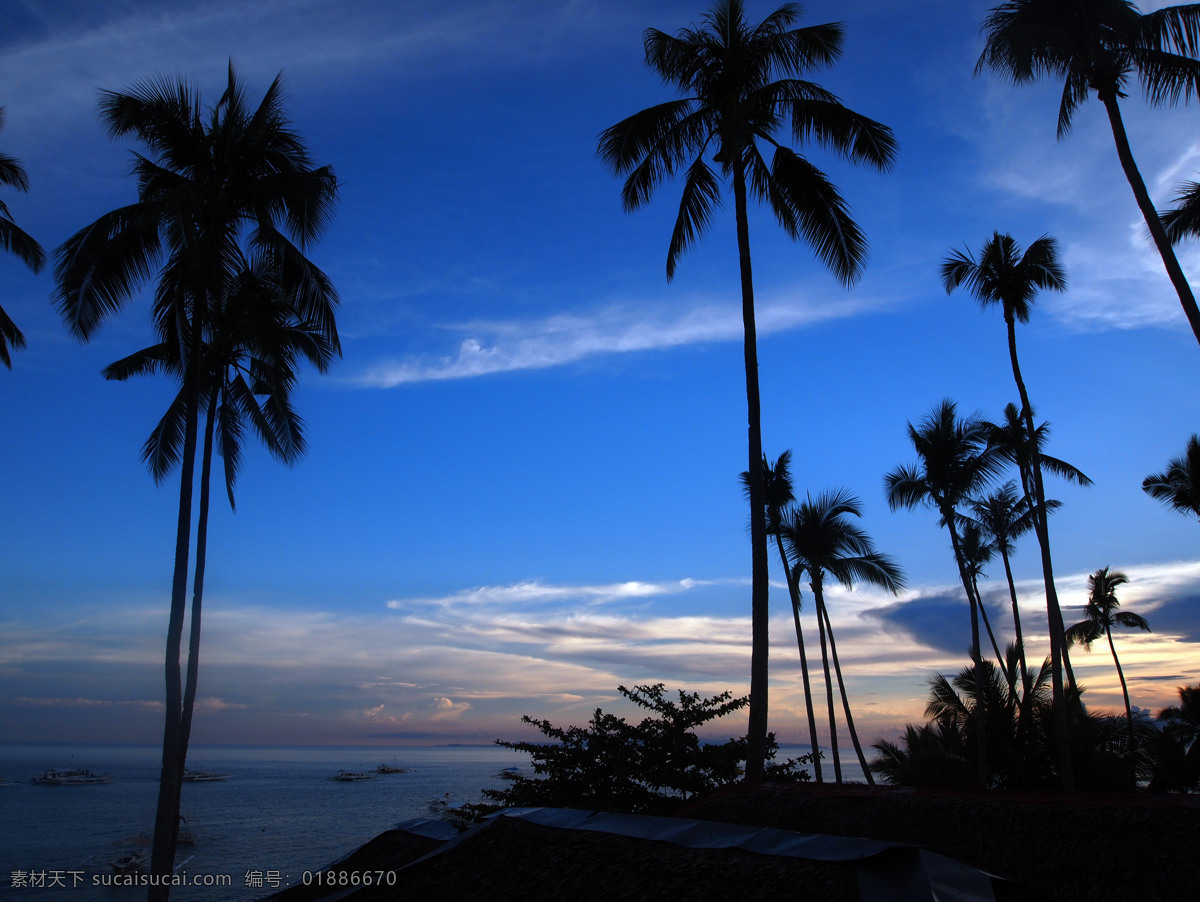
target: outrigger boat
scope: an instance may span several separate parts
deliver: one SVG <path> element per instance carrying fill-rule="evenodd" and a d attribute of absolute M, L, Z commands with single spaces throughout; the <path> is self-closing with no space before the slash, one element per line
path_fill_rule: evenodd
<path fill-rule="evenodd" d="M 213 782 L 227 780 L 231 774 L 224 774 L 200 770 L 185 769 L 182 778 L 183 782 Z"/>
<path fill-rule="evenodd" d="M 373 780 L 374 776 L 372 774 L 360 772 L 352 772 L 344 770 L 339 770 L 336 775 L 330 777 L 329 779 L 333 781 L 346 782 L 356 782 Z"/>
<path fill-rule="evenodd" d="M 33 779 L 33 783 L 41 785 L 83 785 L 107 783 L 111 782 L 111 777 L 106 774 L 96 774 L 92 771 L 87 769 L 48 769 Z"/>

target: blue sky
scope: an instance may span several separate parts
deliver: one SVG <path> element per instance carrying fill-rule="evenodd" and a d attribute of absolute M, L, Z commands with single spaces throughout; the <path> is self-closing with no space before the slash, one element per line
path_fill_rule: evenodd
<path fill-rule="evenodd" d="M 282 70 L 293 124 L 342 183 L 337 220 L 311 254 L 338 286 L 344 358 L 327 377 L 306 372 L 295 402 L 307 422 L 308 455 L 290 470 L 253 448 L 239 477 L 237 514 L 213 507 L 196 742 L 435 742 L 521 737 L 520 714 L 581 723 L 595 707 L 624 711 L 615 686 L 658 681 L 703 692 L 747 691 L 749 664 L 749 548 L 738 472 L 746 468 L 744 380 L 736 250 L 729 206 L 667 284 L 664 263 L 679 187 L 668 183 L 645 211 L 622 212 L 619 181 L 594 156 L 599 131 L 670 94 L 642 62 L 642 29 L 674 30 L 700 20 L 702 2 L 559 2 L 333 3 L 329 2 L 17 3 L 0 38 L 0 102 L 8 113 L 0 147 L 27 165 L 31 193 L 3 192 L 15 220 L 50 250 L 102 213 L 135 200 L 127 143 L 108 140 L 96 114 L 97 93 L 158 76 L 186 76 L 214 103 L 230 58 L 255 96 Z M 1158 708 L 1200 674 L 1198 527 L 1140 492 L 1200 425 L 1200 356 L 1123 178 L 1102 108 L 1085 104 L 1067 141 L 1055 141 L 1057 89 L 972 77 L 988 2 L 863 1 L 806 3 L 801 24 L 845 21 L 843 60 L 813 76 L 851 107 L 893 127 L 901 148 L 892 174 L 857 170 L 813 148 L 811 154 L 841 188 L 873 246 L 864 279 L 846 291 L 761 211 L 751 213 L 765 449 L 771 457 L 790 447 L 799 491 L 845 487 L 863 498 L 865 527 L 904 568 L 911 588 L 898 599 L 863 589 L 830 597 L 859 730 L 871 741 L 921 717 L 928 674 L 966 661 L 967 615 L 946 537 L 929 511 L 888 512 L 882 475 L 914 457 L 905 429 L 945 396 L 991 417 L 1015 398 L 1001 315 L 941 289 L 938 264 L 953 247 L 975 250 L 997 229 L 1025 244 L 1046 233 L 1058 239 L 1071 287 L 1042 298 L 1017 341 L 1037 414 L 1052 423 L 1051 451 L 1092 476 L 1094 488 L 1054 487 L 1063 505 L 1051 524 L 1060 594 L 1077 620 L 1088 573 L 1107 564 L 1130 575 L 1122 602 L 1147 616 L 1155 633 L 1118 638 L 1135 705 Z M 150 341 L 147 297 L 136 298 L 85 347 L 71 339 L 49 301 L 54 282 L 0 255 L 0 302 L 29 340 L 0 378 L 5 502 L 0 512 L 0 718 L 10 739 L 155 741 L 161 733 L 161 665 L 178 490 L 173 478 L 155 487 L 138 450 L 174 392 L 167 380 L 106 383 L 99 369 Z M 1123 107 L 1135 154 L 1158 205 L 1200 169 L 1194 107 L 1151 111 L 1134 94 Z M 771 726 L 784 741 L 800 741 L 803 699 L 781 572 L 773 571 Z M 1076 663 L 1094 708 L 1121 705 L 1110 656 L 1100 647 Z M 1014 558 L 1026 619 L 1038 630 L 1039 556 L 1026 544 Z M 994 564 L 988 591 L 1003 624 L 1002 567 Z M 1200 244 L 1180 247 L 1185 270 L 1200 274 Z M 750 3 L 756 21 L 775 5 Z"/>

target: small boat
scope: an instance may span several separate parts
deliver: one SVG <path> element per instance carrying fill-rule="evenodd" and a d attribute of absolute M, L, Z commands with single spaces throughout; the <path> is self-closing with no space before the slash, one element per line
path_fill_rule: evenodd
<path fill-rule="evenodd" d="M 373 780 L 374 776 L 368 773 L 339 770 L 336 775 L 330 777 L 329 779 L 333 781 L 344 782 L 356 782 Z"/>
<path fill-rule="evenodd" d="M 41 785 L 83 785 L 107 783 L 111 782 L 111 777 L 106 774 L 96 774 L 92 771 L 87 769 L 48 769 L 33 779 L 33 783 Z"/>
<path fill-rule="evenodd" d="M 513 766 L 509 766 L 501 769 L 497 774 L 498 777 L 510 780 L 514 780 L 521 776 L 521 772 L 520 768 Z"/>
<path fill-rule="evenodd" d="M 405 773 L 409 769 L 392 764 L 381 763 L 372 771 L 377 774 L 388 774 Z"/>
<path fill-rule="evenodd" d="M 199 770 L 185 769 L 182 779 L 185 782 L 213 782 L 227 780 L 231 774 L 225 774 L 208 771 Z"/>
<path fill-rule="evenodd" d="M 148 847 L 121 849 L 109 863 L 113 873 L 120 875 L 139 873 L 145 869 L 147 863 Z"/>

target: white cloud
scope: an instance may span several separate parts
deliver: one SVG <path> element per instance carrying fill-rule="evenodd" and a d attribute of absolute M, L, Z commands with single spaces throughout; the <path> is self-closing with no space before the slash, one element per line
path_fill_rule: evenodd
<path fill-rule="evenodd" d="M 618 303 L 586 313 L 562 313 L 531 321 L 475 322 L 446 328 L 464 334 L 454 353 L 435 358 L 415 357 L 379 363 L 351 380 L 362 386 L 388 388 L 409 383 L 470 378 L 504 372 L 541 369 L 570 364 L 601 355 L 664 349 L 703 343 L 741 341 L 744 333 L 739 301 L 718 303 L 704 298 L 673 303 L 659 301 L 643 304 Z M 789 298 L 777 296 L 756 306 L 756 325 L 759 336 L 802 328 L 829 320 L 850 317 L 882 307 L 883 302 L 858 296 L 814 297 L 797 289 Z"/>

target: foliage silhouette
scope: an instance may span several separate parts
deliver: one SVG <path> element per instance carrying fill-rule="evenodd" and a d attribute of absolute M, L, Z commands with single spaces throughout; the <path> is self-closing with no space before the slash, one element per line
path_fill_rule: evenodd
<path fill-rule="evenodd" d="M 1142 484 L 1143 491 L 1155 499 L 1184 514 L 1200 518 L 1200 437 L 1194 434 L 1189 439 L 1183 454 L 1168 461 L 1167 468 L 1164 472 L 1147 476 Z"/>
<path fill-rule="evenodd" d="M 16 225 L 6 204 L 0 199 L 0 249 L 12 252 L 36 274 L 45 264 L 45 254 L 39 243 Z M 0 305 L 0 361 L 11 370 L 10 348 L 24 348 L 26 343 L 22 333 Z M 14 187 L 18 190 L 26 192 L 30 189 L 27 174 L 21 163 L 13 157 L 0 152 L 0 184 Z M 4 108 L 0 106 L 0 130 L 4 125 Z"/>
<path fill-rule="evenodd" d="M 783 5 L 756 26 L 745 21 L 743 0 L 717 0 L 699 28 L 682 28 L 674 37 L 651 27 L 643 33 L 646 64 L 685 96 L 642 110 L 601 133 L 597 154 L 617 174 L 626 176 L 621 196 L 627 212 L 644 206 L 662 182 L 684 171 L 683 193 L 667 256 L 667 279 L 672 279 L 679 258 L 709 227 L 724 179 L 733 185 L 741 286 L 748 421 L 748 458 L 752 559 L 752 648 L 747 779 L 755 782 L 763 777 L 767 721 L 768 639 L 768 559 L 765 526 L 759 513 L 764 507 L 760 465 L 762 451 L 754 299 L 747 211 L 749 195 L 766 204 L 791 239 L 804 239 L 839 280 L 850 285 L 862 272 L 868 244 L 834 185 L 813 163 L 775 137 L 789 125 L 793 143 L 815 142 L 854 163 L 889 170 L 897 148 L 890 129 L 843 106 L 837 97 L 801 75 L 834 62 L 841 53 L 842 29 L 838 23 L 791 29 L 801 10 L 794 4 Z M 772 156 L 769 166 L 759 144 L 769 147 Z"/>
<path fill-rule="evenodd" d="M 668 698 L 663 684 L 617 687 L 622 696 L 654 714 L 635 725 L 597 708 L 587 726 L 563 728 L 525 715 L 521 721 L 534 726 L 553 743 L 496 741 L 498 745 L 531 755 L 534 777 L 519 775 L 506 788 L 484 790 L 485 797 L 506 807 L 543 806 L 632 813 L 667 813 L 683 802 L 740 780 L 748 748 L 746 737 L 718 744 L 701 742 L 694 729 L 748 705 L 748 697 L 733 699 L 729 691 L 707 698 L 678 689 L 678 702 Z M 807 780 L 809 776 L 799 765 L 813 763 L 810 755 L 767 767 L 771 779 Z M 778 747 L 772 734 L 768 736 L 767 759 L 772 759 Z"/>

